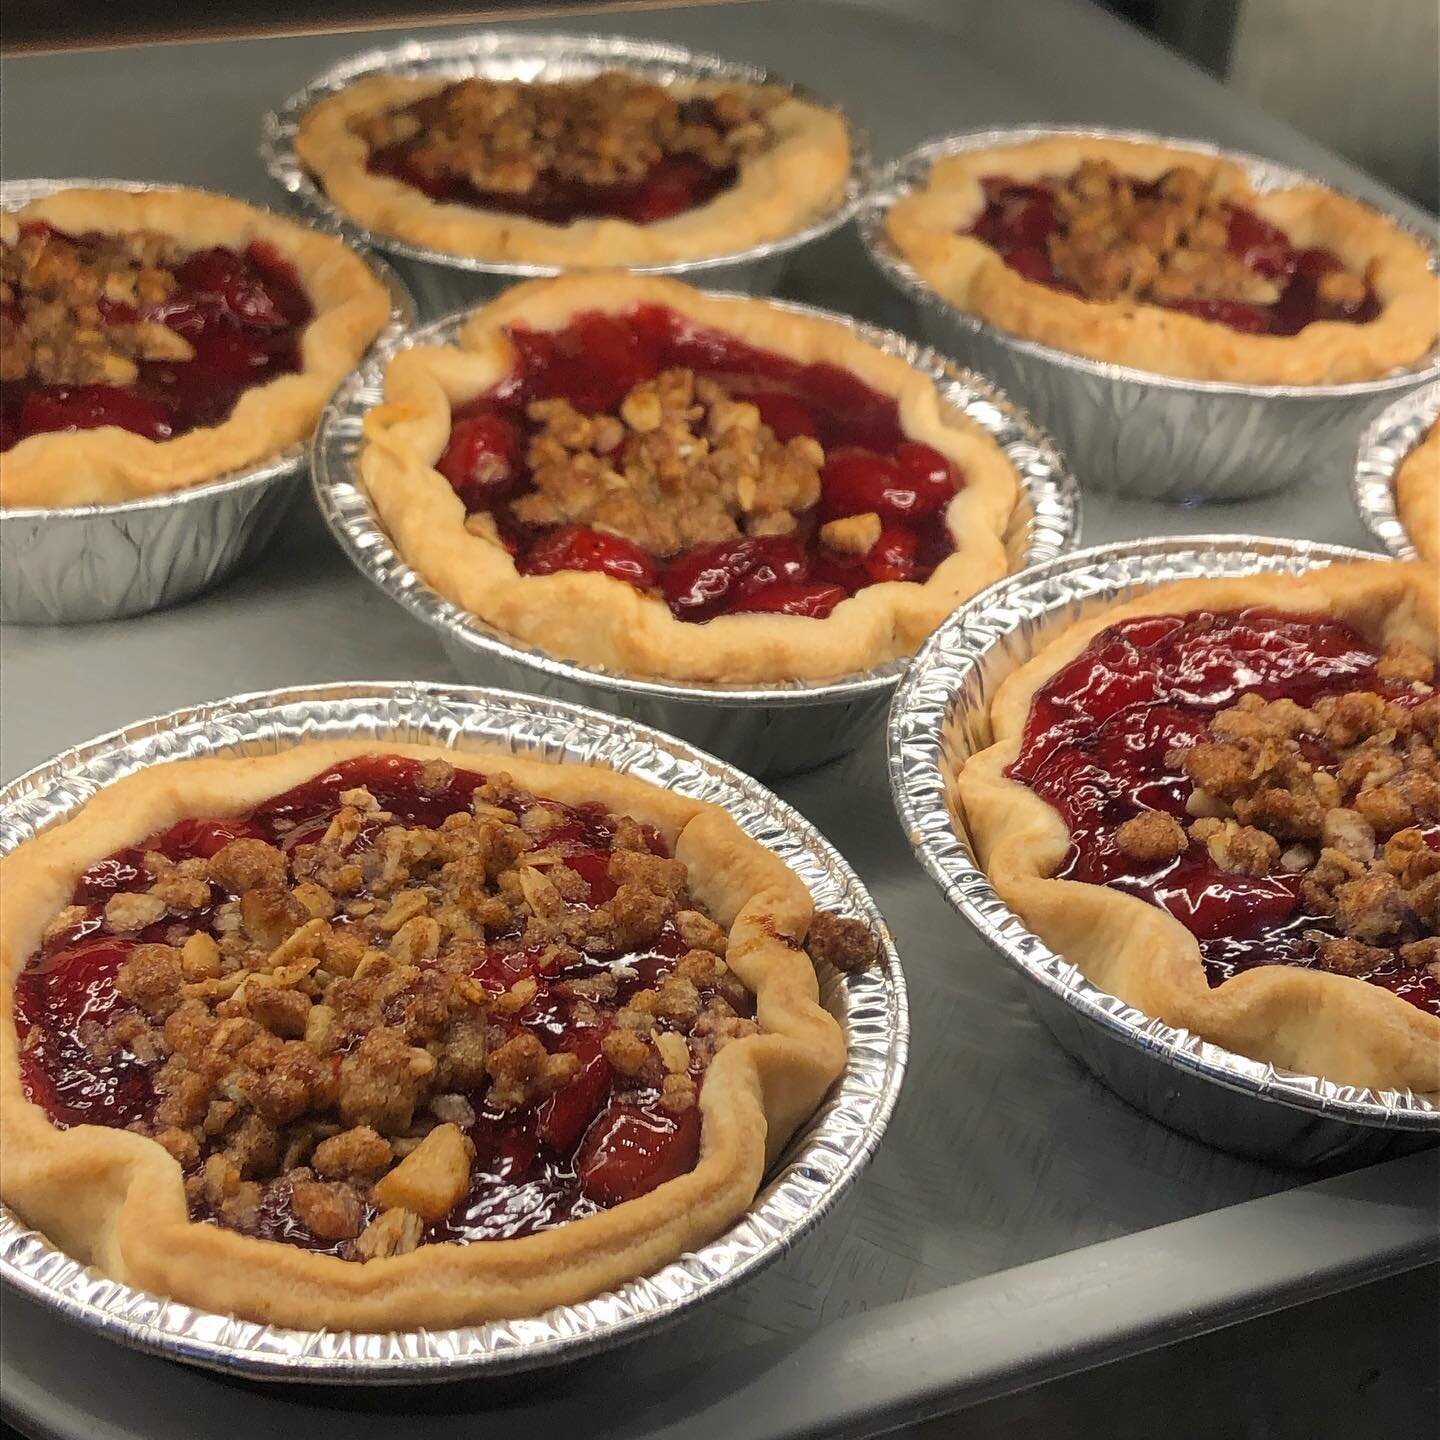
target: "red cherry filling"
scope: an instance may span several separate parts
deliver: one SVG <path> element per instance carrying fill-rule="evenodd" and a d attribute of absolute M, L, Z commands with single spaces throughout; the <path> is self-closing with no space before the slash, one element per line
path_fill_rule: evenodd
<path fill-rule="evenodd" d="M 1141 291 L 1137 298 L 1252 334 L 1293 335 L 1319 319 L 1364 323 L 1377 317 L 1381 305 L 1371 289 L 1342 300 L 1322 296 L 1318 282 L 1323 275 L 1346 268 L 1331 250 L 1296 248 L 1284 231 L 1242 206 L 1224 203 L 1225 248 L 1255 274 L 1282 287 L 1279 297 L 1269 304 L 1222 298 L 1164 298 Z M 1054 179 L 1023 182 L 1004 176 L 986 176 L 982 181 L 986 207 L 967 232 L 997 250 L 1006 264 L 1028 280 L 1079 296 L 1083 291 L 1053 262 L 1050 241 L 1067 233 L 1067 222 L 1055 196 L 1069 181 Z M 1136 200 L 1155 201 L 1162 195 L 1160 182 L 1127 181 Z"/>
<path fill-rule="evenodd" d="M 664 307 L 642 306 L 624 314 L 584 313 L 556 332 L 512 331 L 520 369 L 494 391 L 455 411 L 451 436 L 437 465 L 472 512 L 490 512 L 521 573 L 542 575 L 565 569 L 595 570 L 663 595 L 676 617 L 699 624 L 725 613 L 766 612 L 823 618 L 845 597 L 875 582 L 925 579 L 953 548 L 944 512 L 963 481 L 955 466 L 933 448 L 904 438 L 895 403 L 836 366 L 798 362 L 697 325 Z M 731 399 L 753 403 L 781 444 L 809 436 L 825 449 L 819 504 L 796 514 L 793 532 L 696 543 L 662 560 L 610 530 L 584 525 L 540 526 L 521 522 L 511 509 L 536 489 L 524 458 L 540 429 L 527 411 L 534 400 L 566 401 L 585 417 L 614 417 L 634 389 L 677 367 L 714 380 Z M 819 532 L 821 521 L 877 514 L 884 528 L 872 554 L 859 560 L 831 548 Z M 593 441 L 597 459 L 618 464 L 623 441 Z M 625 427 L 610 419 L 617 437 Z"/>
<path fill-rule="evenodd" d="M 369 1253 L 353 1234 L 377 1221 L 385 1205 L 360 1189 L 350 1236 L 335 1234 L 313 1188 L 318 1150 L 302 1172 L 270 1163 L 315 1120 L 329 1134 L 356 1121 L 349 1104 L 374 1102 L 367 1088 L 346 1093 L 343 1076 L 375 1034 L 374 1022 L 301 1062 L 312 1026 L 277 1010 L 271 1036 L 253 1022 L 272 1013 L 235 1002 L 210 1021 L 192 1010 L 204 984 L 184 987 L 160 1005 L 153 978 L 174 960 L 131 973 L 145 954 L 207 936 L 231 946 L 284 900 L 267 877 L 284 856 L 291 887 L 302 873 L 335 886 L 329 930 L 349 963 L 399 945 L 394 926 L 374 923 L 403 896 L 489 909 L 483 928 L 436 967 L 382 991 L 379 1023 L 385 1036 L 422 1040 L 459 1076 L 433 1087 L 475 1148 L 467 1182 L 447 1214 L 426 1222 L 421 1240 L 464 1242 L 529 1234 L 638 1196 L 694 1167 L 699 1143 L 698 1093 L 716 1043 L 704 1035 L 753 1033 L 753 998 L 723 964 L 693 949 L 695 916 L 683 940 L 674 915 L 695 907 L 687 892 L 670 895 L 664 915 L 653 912 L 663 889 L 644 891 L 647 864 L 670 863 L 660 834 L 594 805 L 568 807 L 471 772 L 388 754 L 347 760 L 237 817 L 194 817 L 89 867 L 74 887 L 72 912 L 17 977 L 16 1012 L 24 1090 L 58 1125 L 105 1124 L 155 1135 L 182 1160 L 193 1217 L 231 1225 L 255 1235 L 351 1258 Z M 524 842 L 538 859 L 515 892 L 546 874 L 591 940 L 572 948 L 528 940 L 522 911 L 507 922 L 492 898 L 510 883 L 485 883 Z M 507 1097 L 496 1087 L 531 1074 L 519 1064 L 474 1071 L 475 1057 L 443 1025 L 444 974 L 464 952 L 469 979 L 490 999 L 462 1013 L 485 1026 L 479 1060 L 497 1061 L 519 1040 L 531 1063 L 569 1065 L 562 1083 Z M 213 1104 L 175 1082 L 170 1047 L 201 1043 L 206 1023 L 241 1026 L 253 1054 Z M 108 905 L 145 899 L 169 861 L 208 876 L 205 904 L 185 909 L 172 889 L 165 914 L 139 933 L 105 934 L 115 912 Z M 634 1034 L 642 1016 L 690 1048 L 689 1080 L 667 1071 Z M 338 978 L 315 1003 L 350 1013 L 365 1002 L 364 972 Z M 483 842 L 420 871 L 437 843 L 469 825 L 490 825 Z M 268 1075 L 282 1072 L 320 1086 L 313 1111 L 296 1113 L 292 1090 L 268 1088 Z M 362 788 L 378 807 L 341 852 L 333 849 Z M 404 856 L 417 890 L 395 887 L 388 867 Z M 208 1115 L 204 1140 L 186 1149 L 184 1130 Z M 226 1191 L 214 1182 L 236 1156 L 242 1165 Z M 254 1097 L 255 1110 L 230 1118 L 236 1097 Z M 349 878 L 325 864 L 326 852 L 355 869 Z M 324 1087 L 331 1066 L 342 1081 L 337 1097 Z M 389 1136 L 407 1127 L 370 1116 Z"/>
<path fill-rule="evenodd" d="M 160 442 L 199 427 L 216 425 L 228 418 L 244 390 L 301 368 L 300 338 L 314 311 L 294 268 L 272 247 L 257 241 L 241 253 L 220 246 L 191 253 L 173 268 L 174 285 L 165 299 L 149 304 L 102 300 L 97 306 L 100 328 L 154 321 L 181 335 L 194 350 L 188 360 L 142 359 L 136 362 L 137 378 L 127 383 L 43 383 L 33 369 L 23 378 L 0 381 L 0 451 L 34 434 L 114 426 Z M 110 237 L 65 235 L 48 227 L 38 227 L 83 266 Z M 22 298 L 7 309 L 6 322 L 28 328 L 25 273 L 21 271 Z M 31 287 L 38 306 L 45 298 L 39 277 Z"/>
<path fill-rule="evenodd" d="M 1041 688 L 1033 701 L 1017 759 L 1007 772 L 1057 809 L 1070 828 L 1070 847 L 1056 877 L 1116 887 L 1164 908 L 1196 936 L 1211 985 L 1254 967 L 1279 963 L 1314 968 L 1324 961 L 1328 937 L 1341 935 L 1334 909 L 1315 908 L 1316 892 L 1301 869 L 1246 873 L 1235 864 L 1222 868 L 1206 843 L 1178 834 L 1174 854 L 1154 861 L 1138 858 L 1118 833 L 1134 817 L 1156 810 L 1187 824 L 1195 783 L 1176 759 L 1210 739 L 1213 718 L 1247 696 L 1323 709 L 1328 697 L 1372 693 L 1399 707 L 1419 707 L 1429 692 L 1383 678 L 1380 652 L 1346 624 L 1333 619 L 1247 612 L 1146 617 L 1111 626 Z M 1378 943 L 1366 961 L 1345 970 L 1440 1015 L 1440 977 L 1404 961 L 1397 944 L 1406 933 Z M 1299 743 L 1313 768 L 1354 786 L 1329 734 L 1302 732 Z M 1440 819 L 1421 810 L 1405 819 L 1431 847 L 1440 847 Z"/>

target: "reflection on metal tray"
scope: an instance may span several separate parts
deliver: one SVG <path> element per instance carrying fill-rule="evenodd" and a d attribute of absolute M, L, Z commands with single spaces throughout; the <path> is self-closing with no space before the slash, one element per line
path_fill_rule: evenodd
<path fill-rule="evenodd" d="M 485 748 L 546 760 L 609 765 L 657 785 L 724 806 L 748 834 L 782 857 L 802 877 L 819 906 L 863 918 L 883 940 L 882 964 L 850 975 L 821 972 L 821 1000 L 842 1025 L 849 1051 L 845 1072 L 817 1111 L 792 1140 L 746 1215 L 712 1243 L 612 1292 L 535 1316 L 474 1326 L 380 1334 L 289 1330 L 216 1315 L 115 1282 L 69 1258 L 0 1207 L 0 1275 L 15 1288 L 106 1337 L 177 1359 L 252 1377 L 355 1384 L 445 1380 L 481 1371 L 488 1374 L 571 1360 L 649 1332 L 766 1267 L 827 1214 L 876 1150 L 895 1102 L 905 1067 L 908 1033 L 904 979 L 885 921 L 846 862 L 816 831 L 757 782 L 686 746 L 626 721 L 531 696 L 435 686 L 393 684 L 331 686 L 242 696 L 146 721 L 67 752 L 0 790 L 0 854 L 70 815 L 100 787 L 153 763 L 204 756 L 273 753 L 317 737 L 439 744 L 461 750 Z"/>
<path fill-rule="evenodd" d="M 725 687 L 632 678 L 558 659 L 507 637 L 433 591 L 400 557 L 356 475 L 364 413 L 381 399 L 387 354 L 380 352 L 340 387 L 317 431 L 311 465 L 318 507 L 353 564 L 389 597 L 437 631 L 461 676 L 472 683 L 501 684 L 613 710 L 670 732 L 758 775 L 775 776 L 810 769 L 850 751 L 877 723 L 906 662 L 899 660 L 832 682 L 794 682 L 768 687 Z M 942 398 L 991 435 L 1020 475 L 1022 492 L 1005 539 L 1011 564 L 1016 570 L 1067 551 L 1077 542 L 1081 520 L 1079 491 L 1053 444 L 1018 407 L 985 380 L 897 334 L 805 306 L 787 305 L 794 311 L 846 324 L 861 339 L 896 355 L 933 380 Z M 407 344 L 453 342 L 467 315 L 463 313 L 432 323 L 408 337 Z"/>
<path fill-rule="evenodd" d="M 1295 573 L 1337 561 L 1373 558 L 1344 548 L 1245 536 L 1213 536 L 1149 541 L 1080 551 L 994 586 L 952 614 L 923 648 L 895 696 L 890 723 L 890 777 L 902 824 L 919 858 L 951 904 L 1032 983 L 1026 994 L 1061 1042 L 1124 1098 L 1169 1126 L 1217 1146 L 1284 1164 L 1315 1165 L 1369 1159 L 1393 1147 L 1394 1131 L 1417 1131 L 1440 1137 L 1440 1096 L 1367 1089 L 1289 1072 L 1242 1056 L 1157 1020 L 1096 987 L 1030 931 L 999 897 L 976 860 L 952 804 L 953 777 L 967 758 L 990 743 L 988 706 L 998 684 L 1060 630 L 1102 605 L 1115 603 L 1171 580 L 1273 572 Z"/>
<path fill-rule="evenodd" d="M 1406 395 L 1389 406 L 1370 424 L 1361 440 L 1352 485 L 1356 506 L 1368 530 L 1398 559 L 1416 559 L 1418 554 L 1398 515 L 1395 490 L 1396 475 L 1405 458 L 1423 440 L 1440 415 L 1440 380 Z"/>

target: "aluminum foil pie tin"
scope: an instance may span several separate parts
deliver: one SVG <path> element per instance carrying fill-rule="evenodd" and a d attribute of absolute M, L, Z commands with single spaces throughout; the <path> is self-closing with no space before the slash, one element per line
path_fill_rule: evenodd
<path fill-rule="evenodd" d="M 256 466 L 195 486 L 126 502 L 59 507 L 0 508 L 0 624 L 50 624 L 102 621 L 138 615 L 182 601 L 237 572 L 258 556 L 301 491 L 307 460 L 305 446 L 298 444 Z M 111 179 L 29 179 L 0 181 L 0 209 L 12 209 L 60 190 L 81 186 L 144 191 L 171 187 Z M 391 320 L 375 344 L 393 342 L 416 322 L 415 305 L 405 285 L 379 257 L 365 255 L 368 263 L 391 292 Z"/>
<path fill-rule="evenodd" d="M 1007 334 L 940 298 L 894 248 L 883 228 L 884 214 L 898 199 L 923 184 L 937 158 L 1061 134 L 1166 144 L 1205 155 L 1220 155 L 1244 165 L 1257 192 L 1321 180 L 1264 158 L 1146 132 L 1067 127 L 1022 127 L 963 133 L 933 141 L 892 162 L 880 175 L 856 222 L 867 250 L 880 271 L 915 303 L 923 332 L 935 345 L 993 378 L 1015 396 L 1059 439 L 1084 485 L 1150 499 L 1194 501 L 1243 499 L 1279 490 L 1303 479 L 1343 482 L 1365 422 L 1390 400 L 1440 375 L 1440 350 L 1420 364 L 1371 381 L 1315 386 L 1249 385 L 1182 379 L 1097 361 Z"/>
<path fill-rule="evenodd" d="M 303 115 L 317 102 L 368 74 L 379 72 L 533 82 L 576 80 L 616 67 L 658 82 L 713 80 L 782 85 L 808 100 L 815 97 L 759 68 L 662 42 L 596 35 L 540 34 L 495 30 L 447 40 L 418 39 L 358 54 L 325 70 L 263 120 L 260 153 L 268 171 L 303 211 L 338 229 L 356 244 L 386 250 L 409 283 L 425 318 L 434 318 L 493 297 L 516 280 L 560 273 L 560 267 L 478 259 L 423 246 L 359 226 L 334 206 L 297 157 L 293 143 Z M 700 259 L 631 267 L 634 273 L 672 275 L 702 285 L 760 295 L 772 294 L 792 252 L 837 230 L 851 219 L 868 191 L 872 177 L 867 135 L 850 123 L 851 173 L 844 194 L 834 209 L 788 236 L 740 251 Z"/>
<path fill-rule="evenodd" d="M 766 1267 L 830 1212 L 878 1147 L 901 1085 L 909 1045 L 905 977 L 884 919 L 847 862 L 806 820 L 754 780 L 696 749 L 627 720 L 533 696 L 431 684 L 367 682 L 242 695 L 147 720 L 63 753 L 0 789 L 0 855 L 71 815 L 99 788 L 151 764 L 185 758 L 266 755 L 314 740 L 357 739 L 507 752 L 528 758 L 604 765 L 729 810 L 746 833 L 782 857 L 807 885 L 817 906 L 864 919 L 883 943 L 880 963 L 852 975 L 820 970 L 821 999 L 845 1032 L 849 1055 L 844 1073 L 772 1169 L 748 1212 L 718 1239 L 650 1274 L 580 1304 L 555 1307 L 544 1314 L 473 1326 L 384 1333 L 284 1329 L 211 1313 L 118 1283 L 75 1261 L 0 1206 L 0 1278 L 31 1298 L 108 1339 L 176 1360 L 255 1379 L 361 1384 L 440 1381 L 559 1364 L 650 1333 Z"/>
<path fill-rule="evenodd" d="M 1391 554 L 1400 559 L 1418 559 L 1418 553 L 1398 514 L 1395 491 L 1396 472 L 1412 450 L 1420 443 L 1440 415 L 1440 380 L 1414 391 L 1391 404 L 1368 426 L 1360 442 L 1352 488 L 1357 508 L 1366 527 Z"/>
<path fill-rule="evenodd" d="M 922 864 L 952 906 L 1025 978 L 1027 998 L 1059 1041 L 1123 1099 L 1171 1128 L 1224 1149 L 1281 1164 L 1300 1166 L 1367 1162 L 1398 1147 L 1440 1137 L 1440 1094 L 1366 1089 L 1285 1071 L 1239 1055 L 1147 1015 L 1089 983 L 1077 968 L 1049 949 L 999 897 L 976 860 L 953 801 L 955 773 L 969 756 L 990 745 L 989 706 L 998 684 L 1062 629 L 1102 606 L 1131 598 L 1167 581 L 1269 572 L 1298 573 L 1331 562 L 1375 558 L 1357 550 L 1298 541 L 1222 535 L 1153 540 L 1083 550 L 994 585 L 950 616 L 920 651 L 895 696 L 888 725 L 891 786 L 902 826 Z"/>
<path fill-rule="evenodd" d="M 764 687 L 725 687 L 632 678 L 556 658 L 503 634 L 432 590 L 399 554 L 357 476 L 364 413 L 382 398 L 384 368 L 391 352 L 379 351 L 341 386 L 315 434 L 311 468 L 318 506 L 342 548 L 360 571 L 395 601 L 435 629 L 463 680 L 504 686 L 597 706 L 677 735 L 757 775 L 776 776 L 810 769 L 851 751 L 877 725 L 906 663 L 903 659 L 828 683 L 795 681 Z M 1002 448 L 1021 476 L 1022 496 L 1005 540 L 1013 569 L 1042 562 L 1075 546 L 1081 524 L 1079 491 L 1055 445 L 996 386 L 903 337 L 836 314 L 786 302 L 770 302 L 786 309 L 844 324 L 862 340 L 899 356 L 933 380 L 944 399 L 986 430 Z M 467 316 L 462 312 L 426 326 L 407 338 L 406 343 L 452 343 Z"/>

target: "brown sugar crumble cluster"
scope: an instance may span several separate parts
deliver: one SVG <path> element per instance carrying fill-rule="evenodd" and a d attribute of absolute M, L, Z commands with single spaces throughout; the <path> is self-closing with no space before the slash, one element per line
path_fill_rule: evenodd
<path fill-rule="evenodd" d="M 403 1253 L 425 1242 L 479 1240 L 532 1232 L 643 1194 L 696 1164 L 700 1130 L 698 1096 L 713 1058 L 729 1043 L 758 1033 L 753 995 L 726 963 L 727 933 L 690 896 L 687 871 L 652 829 L 594 806 L 568 807 L 445 762 L 364 756 L 268 802 L 240 821 L 190 820 L 90 868 L 16 986 L 26 1091 L 63 1124 L 108 1123 L 154 1138 L 182 1166 L 191 1217 L 356 1260 Z M 816 916 L 816 955 L 846 970 L 874 960 L 878 942 L 861 923 Z"/>
<path fill-rule="evenodd" d="M 1208 189 L 1201 174 L 1186 165 L 1172 168 L 1145 195 L 1108 161 L 1088 160 L 1054 189 L 1054 203 L 1061 228 L 1048 239 L 1049 256 L 1058 273 L 1090 299 L 1140 298 L 1161 304 L 1189 301 L 1232 300 L 1265 307 L 1281 300 L 1284 278 L 1266 272 L 1232 247 L 1230 207 Z M 1321 303 L 1345 309 L 1363 304 L 1368 292 L 1365 279 L 1344 269 L 1333 269 L 1317 278 L 1318 295 Z"/>
<path fill-rule="evenodd" d="M 1203 846 L 1217 869 L 1247 876 L 1294 876 L 1303 910 L 1327 926 L 1305 932 L 1322 967 L 1341 973 L 1363 973 L 1393 962 L 1440 978 L 1440 849 L 1433 844 L 1440 821 L 1440 695 L 1434 694 L 1435 661 L 1410 643 L 1388 646 L 1375 672 L 1389 693 L 1367 690 L 1319 697 L 1308 709 L 1289 699 L 1268 700 L 1251 693 L 1215 715 L 1200 743 L 1171 750 L 1165 762 L 1193 782 L 1186 823 L 1159 811 L 1146 811 L 1120 825 L 1115 841 L 1130 859 L 1152 866 L 1177 859 L 1193 844 Z"/>
<path fill-rule="evenodd" d="M 352 121 L 352 128 L 375 151 L 405 144 L 408 166 L 419 178 L 462 178 L 478 191 L 524 195 L 547 178 L 590 187 L 638 182 L 666 157 L 693 157 L 715 171 L 729 170 L 770 143 L 765 111 L 774 101 L 766 92 L 723 91 L 697 103 L 679 100 L 665 87 L 621 72 L 606 72 L 584 81 L 553 83 L 465 79 L 407 106 Z"/>
<path fill-rule="evenodd" d="M 819 500 L 824 452 L 818 440 L 804 434 L 782 441 L 762 421 L 757 405 L 730 397 L 722 385 L 685 367 L 670 368 L 628 390 L 617 413 L 586 415 L 564 398 L 537 399 L 527 406 L 527 416 L 540 427 L 529 443 L 526 457 L 534 489 L 510 503 L 511 513 L 523 525 L 541 527 L 580 524 L 622 536 L 653 556 L 667 557 L 700 544 L 748 536 L 786 535 L 797 529 L 797 515 L 814 507 Z M 493 524 L 486 515 L 476 515 L 467 523 L 484 529 Z"/>
<path fill-rule="evenodd" d="M 149 231 L 70 237 L 43 225 L 24 227 L 13 243 L 0 240 L 0 381 L 32 380 L 45 384 L 128 384 L 138 378 L 140 361 L 185 361 L 193 358 L 193 347 L 180 333 L 155 319 L 125 320 L 125 313 L 143 311 L 163 303 L 177 288 L 175 269 L 183 257 L 170 237 Z"/>

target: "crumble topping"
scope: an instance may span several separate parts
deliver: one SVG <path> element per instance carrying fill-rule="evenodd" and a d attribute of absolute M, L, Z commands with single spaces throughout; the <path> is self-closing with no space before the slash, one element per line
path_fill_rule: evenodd
<path fill-rule="evenodd" d="M 1343 973 L 1366 971 L 1389 959 L 1440 974 L 1440 849 L 1431 843 L 1440 822 L 1440 696 L 1434 689 L 1436 662 L 1416 647 L 1404 642 L 1387 647 L 1377 667 L 1378 678 L 1395 692 L 1360 691 L 1320 697 L 1309 707 L 1250 694 L 1213 716 L 1204 739 L 1167 752 L 1166 763 L 1192 780 L 1188 824 L 1159 811 L 1146 811 L 1120 825 L 1115 838 L 1125 856 L 1148 865 L 1177 860 L 1195 843 L 1203 846 L 1218 869 L 1253 876 L 1296 876 L 1299 896 L 1309 913 L 1324 917 L 1336 933 L 1308 931 L 1322 967 Z"/>
<path fill-rule="evenodd" d="M 1058 273 L 1090 299 L 1114 300 L 1126 296 L 1170 305 L 1178 301 L 1230 300 L 1269 306 L 1279 300 L 1284 286 L 1228 249 L 1228 209 L 1223 199 L 1209 191 L 1200 172 L 1182 164 L 1163 174 L 1153 194 L 1137 193 L 1137 185 L 1108 161 L 1089 159 L 1054 189 L 1054 203 L 1062 227 L 1048 238 L 1049 256 Z M 1319 301 L 1342 308 L 1359 307 L 1368 294 L 1366 279 L 1339 268 L 1318 278 Z"/>
<path fill-rule="evenodd" d="M 579 82 L 537 83 L 469 78 L 406 106 L 352 121 L 352 129 L 374 150 L 406 142 L 416 171 L 433 178 L 460 176 L 480 190 L 524 195 L 548 175 L 589 185 L 611 185 L 637 181 L 666 156 L 692 156 L 716 170 L 729 170 L 770 143 L 765 113 L 779 97 L 767 91 L 725 90 L 701 100 L 680 100 L 664 86 L 613 70 Z"/>
<path fill-rule="evenodd" d="M 159 321 L 134 318 L 140 310 L 162 303 L 177 287 L 174 269 L 184 256 L 170 237 L 148 231 L 70 237 L 43 225 L 24 226 L 15 242 L 0 241 L 0 381 L 32 380 L 44 384 L 127 384 L 137 379 L 137 361 L 184 361 L 193 358 L 193 350 L 186 338 Z"/>
<path fill-rule="evenodd" d="M 653 555 L 666 557 L 700 544 L 752 535 L 786 535 L 796 529 L 796 516 L 819 502 L 825 453 L 818 441 L 804 434 L 781 442 L 753 403 L 731 398 L 721 384 L 678 366 L 634 386 L 621 401 L 617 415 L 581 413 L 565 398 L 534 400 L 526 407 L 529 418 L 540 426 L 526 453 L 534 489 L 511 503 L 512 514 L 523 524 L 540 527 L 580 524 L 618 534 Z"/>

